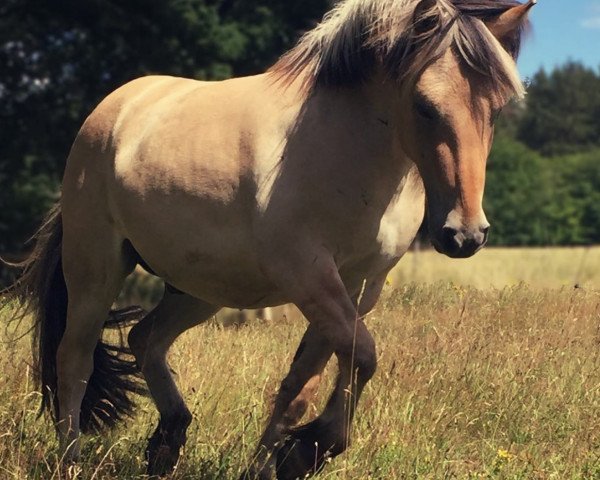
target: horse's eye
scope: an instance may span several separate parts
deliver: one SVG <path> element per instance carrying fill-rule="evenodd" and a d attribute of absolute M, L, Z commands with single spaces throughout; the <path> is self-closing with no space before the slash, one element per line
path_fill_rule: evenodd
<path fill-rule="evenodd" d="M 431 103 L 423 99 L 417 99 L 414 104 L 416 113 L 423 118 L 427 120 L 432 121 L 438 118 L 439 114 L 435 106 Z"/>

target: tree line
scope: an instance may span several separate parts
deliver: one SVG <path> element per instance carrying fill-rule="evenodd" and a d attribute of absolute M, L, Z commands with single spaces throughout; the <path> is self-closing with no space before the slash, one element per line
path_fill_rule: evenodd
<path fill-rule="evenodd" d="M 18 252 L 51 204 L 58 198 L 60 180 L 69 148 L 81 123 L 101 98 L 124 83 L 139 76 L 157 73 L 208 79 L 218 79 L 261 72 L 295 42 L 301 32 L 313 26 L 331 6 L 332 0 L 130 0 L 126 2 L 114 0 L 4 0 L 0 6 L 0 231 L 0 253 Z M 490 159 L 486 201 L 488 214 L 494 226 L 492 240 L 495 245 L 550 245 L 599 243 L 600 234 L 600 73 L 572 62 L 549 73 L 541 71 L 531 81 L 527 101 L 509 106 L 498 126 L 498 137 Z"/>
<path fill-rule="evenodd" d="M 493 223 L 492 244 L 513 246 L 566 245 L 588 245 L 600 243 L 600 70 L 595 70 L 570 62 L 548 73 L 541 69 L 531 80 L 525 101 L 509 106 L 497 126 L 497 137 L 489 160 L 486 199 L 487 212 Z"/>

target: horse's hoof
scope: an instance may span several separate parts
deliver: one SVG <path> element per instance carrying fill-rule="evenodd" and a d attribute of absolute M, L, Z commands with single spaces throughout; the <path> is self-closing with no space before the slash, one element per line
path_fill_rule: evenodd
<path fill-rule="evenodd" d="M 147 474 L 152 477 L 162 477 L 171 474 L 174 470 L 179 458 L 179 451 L 173 452 L 168 445 L 163 445 L 147 451 L 147 459 L 148 461 Z"/>
<path fill-rule="evenodd" d="M 318 454 L 314 445 L 308 445 L 301 441 L 296 439 L 289 439 L 278 453 L 277 466 L 277 480 L 292 480 L 303 479 L 319 472 L 324 467 L 324 461 L 318 458 Z"/>
<path fill-rule="evenodd" d="M 149 441 L 148 447 L 146 451 L 146 458 L 148 463 L 147 472 L 151 477 L 161 477 L 171 474 L 174 470 L 178 462 L 180 454 L 180 450 L 184 442 L 176 441 L 172 438 L 164 435 L 164 431 L 158 429 Z"/>
<path fill-rule="evenodd" d="M 191 421 L 191 414 L 185 412 L 179 416 L 168 419 L 161 419 L 155 432 L 149 440 L 146 452 L 146 458 L 148 463 L 147 472 L 151 477 L 160 477 L 168 475 L 174 471 L 180 456 L 180 451 L 186 442 L 186 430 Z"/>
<path fill-rule="evenodd" d="M 277 454 L 277 463 L 276 472 L 277 480 L 290 480 L 305 479 L 321 472 L 329 459 L 339 454 L 343 449 L 337 442 L 329 439 L 331 431 L 328 427 L 317 420 L 312 422 L 305 426 L 291 431 L 288 438 Z"/>

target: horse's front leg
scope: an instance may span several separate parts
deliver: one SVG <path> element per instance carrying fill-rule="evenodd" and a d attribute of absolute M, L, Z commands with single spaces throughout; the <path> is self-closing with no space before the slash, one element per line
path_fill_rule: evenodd
<path fill-rule="evenodd" d="M 275 476 L 275 466 L 277 449 L 282 446 L 286 433 L 301 420 L 317 390 L 321 374 L 333 352 L 332 347 L 312 324 L 308 328 L 301 341 L 288 374 L 281 385 L 274 404 L 273 411 L 250 466 L 242 476 L 242 480 L 271 479 Z"/>
<path fill-rule="evenodd" d="M 282 273 L 281 280 L 286 280 L 287 292 L 314 328 L 330 346 L 337 357 L 340 371 L 335 388 L 322 415 L 305 426 L 292 430 L 284 444 L 277 452 L 276 476 L 280 480 L 292 480 L 319 472 L 328 457 L 333 457 L 343 452 L 348 447 L 351 424 L 359 398 L 365 386 L 376 370 L 376 353 L 374 341 L 361 318 L 340 277 L 333 258 L 319 251 L 318 260 L 305 267 L 287 268 L 288 272 L 295 272 L 294 279 Z M 312 254 L 305 257 L 314 259 Z"/>
<path fill-rule="evenodd" d="M 363 324 L 358 324 L 357 329 L 357 344 L 363 344 L 352 352 L 344 352 L 336 353 L 340 369 L 335 388 L 323 413 L 317 418 L 306 425 L 291 430 L 285 443 L 277 452 L 277 480 L 293 480 L 312 475 L 321 471 L 327 459 L 335 457 L 347 449 L 350 443 L 351 427 L 358 401 L 366 384 L 375 371 L 374 342 Z M 360 354 L 358 349 L 364 349 Z"/>

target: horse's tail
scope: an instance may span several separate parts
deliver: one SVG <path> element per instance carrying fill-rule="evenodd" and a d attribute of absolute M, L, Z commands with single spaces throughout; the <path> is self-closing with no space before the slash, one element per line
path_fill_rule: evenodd
<path fill-rule="evenodd" d="M 37 383 L 42 395 L 41 411 L 48 411 L 56 423 L 59 418 L 59 404 L 57 396 L 57 351 L 66 327 L 68 296 L 62 265 L 62 218 L 60 206 L 56 205 L 34 237 L 36 247 L 24 262 L 14 265 L 22 270 L 21 276 L 16 282 L 1 293 L 6 300 L 15 302 L 18 306 L 16 319 L 21 319 L 30 314 L 34 320 L 32 340 L 32 350 Z M 94 352 L 94 369 L 87 386 L 80 413 L 80 429 L 86 432 L 114 426 L 117 421 L 130 414 L 134 406 L 129 394 L 144 392 L 136 378 L 139 374 L 124 343 L 124 336 L 120 335 L 118 345 L 112 345 L 100 340 Z M 142 311 L 138 307 L 124 310 L 112 311 L 105 327 L 118 328 L 140 318 Z"/>

